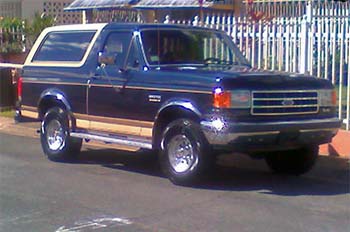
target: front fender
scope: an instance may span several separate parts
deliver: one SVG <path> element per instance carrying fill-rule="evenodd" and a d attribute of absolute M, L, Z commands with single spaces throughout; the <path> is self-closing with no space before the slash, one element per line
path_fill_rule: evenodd
<path fill-rule="evenodd" d="M 167 109 L 171 107 L 179 107 L 189 111 L 193 113 L 199 117 L 200 119 L 202 115 L 202 114 L 196 106 L 191 101 L 184 99 L 172 99 L 174 100 L 170 100 L 164 103 L 158 111 L 155 118 L 155 120 L 156 122 L 159 117 L 159 115 Z"/>
<path fill-rule="evenodd" d="M 153 147 L 158 147 L 160 140 L 160 138 L 162 131 L 169 122 L 173 119 L 173 113 L 179 113 L 183 116 L 188 117 L 188 116 L 198 118 L 198 119 L 202 118 L 202 114 L 196 106 L 195 104 L 194 104 L 190 101 L 186 99 L 173 99 L 164 103 L 160 108 L 157 113 L 154 121 L 153 134 Z M 168 114 L 170 113 L 171 115 Z"/>

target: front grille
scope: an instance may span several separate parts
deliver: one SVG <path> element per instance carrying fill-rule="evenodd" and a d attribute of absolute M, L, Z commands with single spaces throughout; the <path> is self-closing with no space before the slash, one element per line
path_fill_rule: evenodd
<path fill-rule="evenodd" d="M 286 91 L 280 90 L 282 91 L 252 91 L 252 102 L 251 115 L 282 115 L 305 114 L 310 114 L 319 112 L 318 98 L 318 94 L 316 90 L 310 90 L 312 91 L 304 90 L 296 90 L 292 91 L 290 90 Z"/>

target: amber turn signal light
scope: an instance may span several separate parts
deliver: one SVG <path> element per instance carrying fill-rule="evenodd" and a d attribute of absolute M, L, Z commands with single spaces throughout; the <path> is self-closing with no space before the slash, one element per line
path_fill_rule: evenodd
<path fill-rule="evenodd" d="M 215 90 L 213 94 L 213 106 L 217 108 L 230 108 L 231 106 L 231 93 L 229 92 L 227 92 Z"/>
<path fill-rule="evenodd" d="M 335 90 L 333 90 L 332 93 L 332 105 L 334 105 L 334 107 L 337 103 L 337 94 Z"/>

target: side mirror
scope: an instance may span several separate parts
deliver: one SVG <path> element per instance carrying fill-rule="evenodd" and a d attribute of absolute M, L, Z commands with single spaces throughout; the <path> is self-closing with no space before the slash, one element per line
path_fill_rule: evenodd
<path fill-rule="evenodd" d="M 101 52 L 99 52 L 98 55 L 98 63 L 101 65 L 112 65 L 116 64 L 116 56 L 115 56 Z"/>

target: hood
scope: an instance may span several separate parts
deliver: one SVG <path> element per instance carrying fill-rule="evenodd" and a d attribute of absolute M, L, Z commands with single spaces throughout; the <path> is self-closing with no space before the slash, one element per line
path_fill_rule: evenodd
<path fill-rule="evenodd" d="M 232 70 L 225 72 L 221 79 L 221 82 L 225 89 L 243 89 L 266 90 L 266 89 L 273 90 L 281 89 L 296 90 L 319 89 L 329 89 L 333 88 L 331 82 L 327 80 L 305 75 L 300 74 L 283 72 L 271 71 L 267 71 L 255 69 L 240 70 L 238 73 L 237 70 Z"/>
<path fill-rule="evenodd" d="M 206 82 L 210 82 L 217 86 L 220 86 L 227 90 L 237 89 L 260 90 L 276 90 L 287 89 L 291 90 L 322 89 L 329 89 L 333 88 L 331 82 L 327 80 L 300 74 L 275 71 L 270 71 L 252 68 L 244 66 L 233 66 L 230 70 L 217 67 L 202 67 L 198 68 L 194 67 L 162 67 L 162 71 L 171 73 L 177 76 L 174 80 L 180 81 L 183 77 L 183 81 L 187 82 L 191 79 L 195 79 L 203 84 Z"/>

